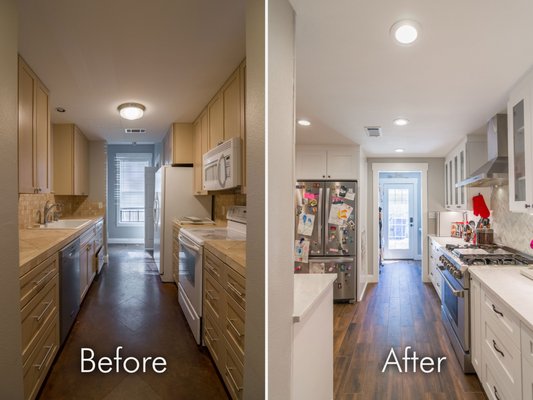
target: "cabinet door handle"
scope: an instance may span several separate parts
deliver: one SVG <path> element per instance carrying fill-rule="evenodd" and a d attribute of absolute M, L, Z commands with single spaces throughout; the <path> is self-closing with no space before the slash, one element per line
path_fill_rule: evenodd
<path fill-rule="evenodd" d="M 217 298 L 212 295 L 211 294 L 212 291 L 210 290 L 206 290 L 206 295 L 207 299 L 211 301 L 215 301 L 219 299 Z"/>
<path fill-rule="evenodd" d="M 493 346 L 494 350 L 498 352 L 502 357 L 505 357 L 504 353 L 498 348 L 496 343 L 494 339 L 493 341 Z"/>
<path fill-rule="evenodd" d="M 214 274 L 218 277 L 220 278 L 220 275 L 215 268 L 210 265 L 206 263 L 206 265 L 207 269 L 208 269 Z"/>
<path fill-rule="evenodd" d="M 47 302 L 49 303 L 42 303 L 45 304 L 45 307 L 39 316 L 32 316 L 38 321 L 40 321 L 50 306 L 51 306 L 52 302 L 52 301 Z"/>
<path fill-rule="evenodd" d="M 492 308 L 495 313 L 501 315 L 499 316 L 504 317 L 504 315 L 501 311 L 497 310 L 497 309 L 494 304 L 492 304 Z"/>
<path fill-rule="evenodd" d="M 53 346 L 51 345 L 43 347 L 48 349 L 43 359 L 40 364 L 34 364 L 34 368 L 35 367 L 40 371 L 44 365 L 49 355 L 52 350 Z"/>
<path fill-rule="evenodd" d="M 325 175 L 322 175 L 323 178 L 325 178 Z"/>
<path fill-rule="evenodd" d="M 239 337 L 245 336 L 237 329 L 238 328 L 234 325 L 233 321 L 237 321 L 236 320 L 228 318 L 228 322 L 229 324 Z"/>
<path fill-rule="evenodd" d="M 238 392 L 242 391 L 243 388 L 238 385 L 235 380 L 231 372 L 232 369 L 235 369 L 226 366 L 226 376 L 228 376 L 232 382 L 235 388 Z"/>
<path fill-rule="evenodd" d="M 497 400 L 501 400 L 498 394 L 497 388 L 494 386 L 493 385 L 494 393 L 494 394 Z"/>
<path fill-rule="evenodd" d="M 528 204 L 523 205 L 526 207 L 524 208 L 529 208 L 532 206 Z"/>
<path fill-rule="evenodd" d="M 47 277 L 52 273 L 53 273 L 53 270 L 51 270 L 47 272 L 40 280 L 36 281 L 34 281 L 34 285 L 38 286 L 42 284 Z"/>
<path fill-rule="evenodd" d="M 228 287 L 237 295 L 242 299 L 245 295 L 243 294 L 237 289 L 235 287 L 231 282 L 227 282 Z"/>

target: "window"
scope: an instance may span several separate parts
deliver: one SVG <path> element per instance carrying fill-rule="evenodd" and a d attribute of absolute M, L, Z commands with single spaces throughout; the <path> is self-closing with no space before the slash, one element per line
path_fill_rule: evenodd
<path fill-rule="evenodd" d="M 145 167 L 151 166 L 152 160 L 152 154 L 148 153 L 117 153 L 115 157 L 116 185 L 115 183 L 115 204 L 117 212 L 117 225 L 127 226 L 140 225 L 144 225 L 144 175 Z"/>

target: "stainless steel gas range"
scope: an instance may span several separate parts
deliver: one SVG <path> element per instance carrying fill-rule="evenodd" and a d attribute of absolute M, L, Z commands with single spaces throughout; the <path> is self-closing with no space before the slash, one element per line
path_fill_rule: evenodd
<path fill-rule="evenodd" d="M 469 266 L 477 265 L 496 266 L 512 265 L 512 266 L 533 264 L 533 259 L 523 255 L 512 249 L 506 247 L 495 245 L 446 245 L 446 249 L 439 258 L 439 271 L 443 277 L 442 294 L 442 318 L 447 332 L 459 361 L 465 373 L 474 373 L 470 358 L 470 277 L 468 271 Z"/>

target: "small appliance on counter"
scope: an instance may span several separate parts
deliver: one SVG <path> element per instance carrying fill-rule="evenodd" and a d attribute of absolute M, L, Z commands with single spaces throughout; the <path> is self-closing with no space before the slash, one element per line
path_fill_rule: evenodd
<path fill-rule="evenodd" d="M 458 221 L 463 221 L 463 212 L 447 211 L 434 211 L 435 218 L 436 230 L 435 235 L 441 237 L 447 237 L 451 235 L 452 225 Z M 430 219 L 432 215 L 430 212 Z"/>

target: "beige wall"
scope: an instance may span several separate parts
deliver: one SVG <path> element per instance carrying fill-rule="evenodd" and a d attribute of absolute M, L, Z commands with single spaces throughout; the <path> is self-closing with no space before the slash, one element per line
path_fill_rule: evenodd
<path fill-rule="evenodd" d="M 367 181 L 367 222 L 368 254 L 368 275 L 374 275 L 373 264 L 373 260 L 374 236 L 376 235 L 377 221 L 373 221 L 373 206 L 374 202 L 373 195 L 373 178 L 372 163 L 424 163 L 428 164 L 427 179 L 427 199 L 428 211 L 439 211 L 444 210 L 443 204 L 444 202 L 444 158 L 368 158 Z M 428 226 L 430 225 L 428 219 Z"/>
<path fill-rule="evenodd" d="M 268 4 L 268 82 L 266 90 L 268 91 L 268 128 L 266 133 L 268 146 L 266 157 L 268 157 L 267 182 L 268 200 L 267 212 L 268 224 L 267 232 L 268 242 L 266 249 L 268 256 L 268 399 L 293 399 L 292 370 L 293 336 L 293 302 L 294 280 L 293 264 L 294 230 L 294 211 L 293 207 L 295 174 L 294 169 L 295 148 L 294 115 L 294 40 L 295 16 L 294 11 L 287 0 L 270 0 Z"/>
<path fill-rule="evenodd" d="M 93 202 L 102 202 L 105 207 L 106 201 L 107 161 L 107 142 L 103 141 L 89 141 L 89 194 L 88 199 Z"/>
<path fill-rule="evenodd" d="M 18 189 L 17 156 L 17 31 L 18 18 L 16 2 L 12 0 L 0 1 L 0 156 L 0 184 L 2 188 L 0 192 L 0 235 L 2 239 L 0 243 L 0 250 L 2 257 L 0 272 L 0 399 L 21 399 L 23 396 L 21 351 L 19 269 L 18 243 L 17 198 Z"/>
<path fill-rule="evenodd" d="M 264 34 L 265 26 L 264 1 L 246 0 L 246 103 L 245 107 L 246 135 L 247 204 L 247 262 L 246 291 L 255 295 L 247 297 L 245 334 L 244 391 L 244 399 L 265 399 L 265 253 L 264 244 L 265 238 L 264 227 L 265 203 L 264 199 L 265 171 L 264 161 L 265 139 L 265 38 Z"/>

